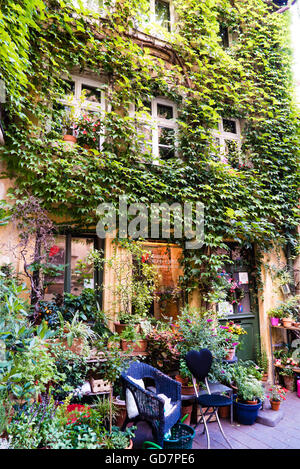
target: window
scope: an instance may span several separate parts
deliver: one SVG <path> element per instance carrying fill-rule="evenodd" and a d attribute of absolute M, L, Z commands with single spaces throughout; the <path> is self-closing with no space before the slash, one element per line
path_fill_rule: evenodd
<path fill-rule="evenodd" d="M 154 5 L 154 10 L 155 22 L 161 26 L 165 28 L 170 32 L 171 30 L 171 16 L 170 3 L 167 1 L 159 0 L 155 0 Z"/>
<path fill-rule="evenodd" d="M 230 46 L 231 42 L 231 35 L 227 26 L 221 23 L 219 31 L 219 36 L 220 34 L 222 44 L 224 48 L 228 48 Z"/>
<path fill-rule="evenodd" d="M 80 295 L 85 288 L 94 288 L 102 283 L 101 272 L 95 271 L 91 265 L 86 265 L 87 256 L 95 249 L 99 249 L 103 246 L 100 246 L 101 241 L 94 235 L 73 235 L 69 234 L 56 237 L 55 245 L 51 257 L 51 263 L 55 265 L 61 265 L 65 266 L 64 271 L 61 275 L 53 278 L 47 278 L 46 281 L 48 285 L 45 295 L 45 300 L 51 300 L 56 295 L 65 292 L 70 292 L 75 295 Z"/>
<path fill-rule="evenodd" d="M 174 6 L 172 0 L 149 0 L 149 6 L 148 11 L 145 11 L 139 15 L 141 16 L 135 20 L 136 28 L 155 36 L 164 38 L 161 29 L 162 29 L 168 32 L 173 32 L 174 28 L 175 20 L 175 13 Z"/>
<path fill-rule="evenodd" d="M 135 114 L 138 122 L 138 130 L 143 140 L 141 147 L 141 151 L 145 153 L 147 151 L 152 154 L 153 161 L 157 163 L 158 159 L 167 160 L 176 156 L 176 144 L 177 122 L 176 123 L 177 113 L 176 106 L 173 102 L 163 98 L 155 98 L 148 102 L 144 103 L 144 107 L 143 110 Z"/>
<path fill-rule="evenodd" d="M 88 11 L 92 13 L 95 13 L 102 14 L 104 11 L 105 4 L 105 0 L 74 0 L 73 3 L 74 7 L 79 9 L 83 9 Z"/>
<path fill-rule="evenodd" d="M 63 111 L 68 114 L 72 112 L 75 118 L 80 116 L 82 114 L 99 114 L 103 115 L 105 108 L 105 94 L 103 88 L 104 84 L 92 79 L 76 76 L 72 76 L 70 80 L 65 80 L 64 85 L 65 93 L 65 97 L 58 100 L 58 102 L 53 106 L 55 111 Z M 57 131 L 63 128 L 63 123 L 58 116 L 55 121 Z M 100 148 L 103 141 L 103 137 L 101 135 L 99 144 Z"/>
<path fill-rule="evenodd" d="M 215 141 L 215 145 L 221 157 L 221 161 L 228 164 L 228 154 L 235 151 L 239 152 L 241 144 L 241 140 L 240 123 L 238 119 L 228 118 L 222 118 L 219 123 L 218 130 L 216 129 L 212 131 Z"/>

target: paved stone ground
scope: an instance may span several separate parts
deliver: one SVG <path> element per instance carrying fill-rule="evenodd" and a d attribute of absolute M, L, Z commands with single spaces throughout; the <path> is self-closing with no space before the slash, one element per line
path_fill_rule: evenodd
<path fill-rule="evenodd" d="M 235 422 L 231 425 L 229 420 L 225 419 L 220 419 L 225 433 L 231 444 L 234 449 L 300 449 L 300 400 L 295 393 L 288 392 L 287 396 L 287 400 L 282 403 L 281 407 L 283 411 L 283 418 L 274 428 L 257 423 L 251 426 L 241 425 Z M 229 448 L 220 431 L 217 422 L 212 422 L 208 424 L 211 441 L 211 449 L 225 449 Z M 206 448 L 206 434 L 202 435 L 203 424 L 197 431 L 193 445 L 193 449 L 201 449 Z M 265 404 L 266 408 L 268 404 L 266 400 Z"/>

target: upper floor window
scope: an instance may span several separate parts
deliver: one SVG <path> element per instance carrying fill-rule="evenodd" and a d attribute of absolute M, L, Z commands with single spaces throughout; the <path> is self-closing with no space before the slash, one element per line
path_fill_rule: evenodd
<path fill-rule="evenodd" d="M 171 32 L 171 6 L 169 1 L 161 0 L 154 0 L 154 2 L 150 1 L 155 4 L 152 7 L 152 12 L 154 7 L 154 21 L 158 24 L 166 29 L 170 32 Z"/>
<path fill-rule="evenodd" d="M 175 13 L 174 6 L 172 0 L 149 0 L 148 10 L 141 14 L 139 18 L 136 19 L 136 28 L 145 31 L 145 32 L 158 37 L 164 38 L 163 31 L 172 32 L 174 29 L 175 17 Z"/>
<path fill-rule="evenodd" d="M 87 125 L 92 126 L 93 122 L 102 118 L 105 110 L 105 96 L 102 83 L 92 79 L 78 76 L 72 76 L 69 80 L 64 80 L 64 96 L 59 98 L 57 102 L 53 104 L 54 113 L 51 126 L 52 129 L 58 131 L 68 132 L 72 131 L 73 135 L 77 136 L 75 127 L 77 119 L 81 117 L 87 118 Z M 101 147 L 104 138 L 102 135 L 99 139 L 99 146 L 96 138 L 94 145 Z"/>
<path fill-rule="evenodd" d="M 219 32 L 219 36 L 220 34 L 222 44 L 224 48 L 228 48 L 230 45 L 231 39 L 229 31 L 229 28 L 223 24 L 221 24 L 220 27 Z"/>
<path fill-rule="evenodd" d="M 75 8 L 79 8 L 87 11 L 88 12 L 102 14 L 106 5 L 106 4 L 105 0 L 73 0 L 73 3 Z"/>
<path fill-rule="evenodd" d="M 219 121 L 218 128 L 213 130 L 213 135 L 215 139 L 216 148 L 220 153 L 221 161 L 227 164 L 229 153 L 236 152 L 240 151 L 241 141 L 241 136 L 240 123 L 238 119 L 230 118 L 223 118 Z"/>
<path fill-rule="evenodd" d="M 146 151 L 151 152 L 154 163 L 160 159 L 167 160 L 176 156 L 177 111 L 175 103 L 165 98 L 155 98 L 150 101 L 144 103 L 143 110 L 135 113 L 138 123 L 138 129 L 143 141 L 142 149 L 146 154 Z"/>

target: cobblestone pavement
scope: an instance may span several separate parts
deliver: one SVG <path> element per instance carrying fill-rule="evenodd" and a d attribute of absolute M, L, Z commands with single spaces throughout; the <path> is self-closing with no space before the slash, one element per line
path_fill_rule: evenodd
<path fill-rule="evenodd" d="M 270 427 L 257 423 L 251 426 L 241 425 L 235 422 L 231 425 L 229 420 L 225 419 L 220 419 L 225 433 L 231 444 L 234 449 L 300 449 L 300 400 L 295 393 L 288 392 L 287 396 L 287 400 L 280 405 L 283 412 L 283 419 L 274 427 Z M 211 442 L 211 449 L 230 449 L 219 430 L 217 422 L 210 422 L 208 426 Z M 200 425 L 197 430 L 193 445 L 193 449 L 202 449 L 206 448 L 206 434 L 202 435 L 203 425 Z M 265 406 L 269 405 L 266 400 Z"/>

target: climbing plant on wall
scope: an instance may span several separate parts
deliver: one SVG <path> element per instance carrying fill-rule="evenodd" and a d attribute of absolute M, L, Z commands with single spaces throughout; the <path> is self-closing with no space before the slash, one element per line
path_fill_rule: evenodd
<path fill-rule="evenodd" d="M 79 5 L 78 10 L 69 2 L 54 0 L 43 2 L 43 19 L 36 18 L 38 27 L 32 24 L 28 30 L 29 51 L 25 73 L 29 81 L 21 109 L 15 107 L 13 92 L 6 103 L 7 121 L 7 143 L 1 152 L 7 168 L 6 176 L 15 177 L 14 197 L 21 198 L 30 191 L 55 218 L 56 223 L 69 228 L 94 227 L 97 221 L 96 208 L 103 201 L 118 203 L 119 195 L 126 193 L 129 202 L 202 202 L 205 206 L 205 241 L 202 249 L 184 252 L 185 275 L 184 282 L 187 290 L 199 285 L 204 293 L 213 288 L 213 282 L 226 257 L 224 240 L 233 240 L 245 246 L 255 243 L 262 250 L 276 244 L 295 243 L 295 228 L 297 224 L 297 162 L 299 143 L 299 116 L 294 108 L 291 72 L 291 55 L 288 38 L 289 14 L 276 15 L 270 4 L 262 0 L 174 0 L 177 17 L 176 31 L 164 34 L 168 42 L 160 42 L 155 57 L 149 44 L 135 38 L 136 19 L 147 13 L 148 1 L 116 0 L 108 7 L 104 18 L 86 14 Z M 57 114 L 51 104 L 64 95 L 63 78 L 75 69 L 79 73 L 87 69 L 96 76 L 105 76 L 106 95 L 111 108 L 103 117 L 106 138 L 101 150 L 91 152 L 77 147 L 69 148 L 59 142 L 61 135 L 53 129 L 49 131 L 49 120 L 55 121 Z M 177 103 L 179 128 L 176 157 L 153 166 L 147 157 L 141 158 L 140 138 L 135 119 L 127 112 L 133 102 L 139 110 L 146 99 L 162 95 Z M 238 158 L 235 150 L 229 151 L 229 165 L 221 162 L 211 133 L 222 115 L 237 118 L 244 123 L 242 148 Z M 229 27 L 233 40 L 229 47 L 223 47 L 219 25 Z M 6 74 L 7 88 L 13 90 L 13 76 Z M 173 60 L 163 60 L 171 50 Z"/>

